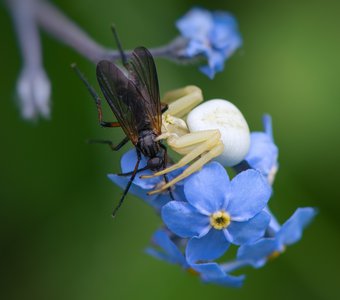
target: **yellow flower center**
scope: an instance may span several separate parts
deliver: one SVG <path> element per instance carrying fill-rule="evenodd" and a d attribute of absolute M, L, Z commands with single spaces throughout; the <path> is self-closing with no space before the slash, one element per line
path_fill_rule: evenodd
<path fill-rule="evenodd" d="M 223 211 L 217 211 L 210 216 L 210 222 L 211 226 L 218 230 L 221 230 L 225 228 L 230 224 L 231 220 L 230 216 L 227 212 Z"/>

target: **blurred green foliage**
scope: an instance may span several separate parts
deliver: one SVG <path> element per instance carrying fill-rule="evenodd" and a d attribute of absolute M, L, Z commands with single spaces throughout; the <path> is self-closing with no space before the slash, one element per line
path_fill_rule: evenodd
<path fill-rule="evenodd" d="M 212 81 L 199 73 L 196 67 L 183 67 L 164 60 L 157 60 L 161 92 L 189 84 L 199 85 L 203 90 L 206 98 L 225 98 L 235 103 L 245 115 L 252 130 L 262 130 L 261 117 L 265 111 L 273 116 L 275 139 L 280 148 L 280 167 L 271 204 L 272 209 L 282 222 L 299 206 L 318 206 L 320 212 L 314 223 L 307 229 L 301 242 L 291 248 L 281 257 L 261 270 L 247 270 L 248 277 L 243 288 L 236 290 L 203 284 L 178 268 L 150 258 L 142 252 L 161 220 L 141 200 L 129 196 L 117 218 L 112 220 L 110 214 L 120 192 L 106 177 L 107 173 L 119 172 L 119 159 L 122 153 L 113 153 L 105 146 L 85 144 L 87 138 L 110 138 L 118 142 L 123 135 L 119 130 L 99 128 L 97 121 L 96 110 L 85 88 L 68 66 L 75 60 L 92 83 L 96 84 L 94 66 L 76 53 L 44 34 L 43 41 L 45 67 L 52 83 L 53 111 L 51 120 L 29 123 L 21 120 L 14 100 L 15 84 L 21 65 L 19 53 L 10 19 L 3 6 L 0 11 L 1 42 L 0 119 L 0 139 L 1 143 L 0 170 L 1 299 L 101 299 L 265 299 L 340 299 L 338 276 L 340 246 L 338 213 L 340 208 L 339 176 L 340 158 L 339 154 L 340 38 L 340 2 L 328 0 L 246 1 L 167 1 L 57 0 L 56 4 L 98 41 L 108 46 L 115 46 L 109 27 L 112 22 L 116 24 L 125 49 L 141 45 L 149 47 L 165 44 L 177 34 L 173 22 L 196 3 L 210 9 L 229 10 L 238 18 L 245 46 L 227 62 L 225 70 Z"/>

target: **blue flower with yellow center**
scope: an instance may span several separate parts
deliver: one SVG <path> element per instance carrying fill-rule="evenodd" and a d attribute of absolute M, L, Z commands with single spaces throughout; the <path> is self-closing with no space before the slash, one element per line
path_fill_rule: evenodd
<path fill-rule="evenodd" d="M 225 60 L 229 58 L 242 44 L 242 39 L 238 30 L 237 20 L 230 14 L 226 12 L 220 11 L 211 12 L 201 8 L 194 8 L 176 22 L 176 25 L 182 36 L 188 40 L 188 44 L 186 49 L 184 55 L 188 57 L 204 56 L 208 60 L 208 65 L 200 68 L 202 72 L 211 78 L 213 78 L 216 72 L 220 72 L 223 70 Z"/>
<path fill-rule="evenodd" d="M 261 173 L 255 170 L 249 170 L 239 173 L 231 182 L 225 169 L 217 162 L 208 163 L 200 172 L 195 173 L 184 182 L 184 193 L 188 202 L 178 201 L 172 201 L 162 207 L 162 218 L 167 227 L 177 235 L 183 238 L 189 238 L 186 252 L 188 256 L 194 256 L 196 260 L 213 260 L 223 255 L 231 243 L 238 245 L 253 242 L 263 236 L 270 220 L 269 214 L 263 211 L 271 195 L 271 188 Z"/>
<path fill-rule="evenodd" d="M 163 176 L 145 179 L 141 179 L 140 176 L 145 175 L 152 175 L 152 171 L 148 170 L 145 170 L 138 173 L 133 182 L 130 188 L 129 192 L 134 195 L 142 199 L 147 203 L 153 207 L 158 211 L 160 211 L 161 207 L 170 201 L 171 199 L 169 191 L 166 191 L 160 194 L 152 195 L 147 195 L 148 192 L 153 190 L 157 187 L 165 183 L 164 177 Z M 133 171 L 137 160 L 137 155 L 135 149 L 131 149 L 122 156 L 121 161 L 121 167 L 122 173 L 127 173 Z M 130 176 L 120 176 L 116 174 L 108 174 L 108 178 L 117 185 L 123 189 L 127 186 Z M 185 201 L 183 189 L 183 182 L 179 182 L 179 183 L 172 187 L 171 189 L 174 199 L 178 200 Z M 168 174 L 169 181 L 170 180 L 180 174 L 184 170 L 182 168 Z M 143 155 L 139 167 L 140 169 L 144 168 L 147 164 L 147 160 Z"/>
<path fill-rule="evenodd" d="M 264 238 L 257 241 L 240 247 L 237 256 L 238 260 L 245 261 L 256 268 L 262 267 L 269 259 L 274 258 L 284 251 L 286 247 L 295 243 L 301 239 L 304 228 L 311 222 L 317 213 L 315 208 L 308 207 L 304 208 L 298 208 L 292 216 L 281 226 L 270 226 L 267 233 L 273 237 L 268 238 Z"/>

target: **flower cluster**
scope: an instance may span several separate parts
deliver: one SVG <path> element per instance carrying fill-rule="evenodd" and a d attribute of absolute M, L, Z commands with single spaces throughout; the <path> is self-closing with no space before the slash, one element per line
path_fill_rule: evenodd
<path fill-rule="evenodd" d="M 242 39 L 238 29 L 238 25 L 236 19 L 230 14 L 226 12 L 220 11 L 211 12 L 201 8 L 193 8 L 184 16 L 177 21 L 176 25 L 182 36 L 188 40 L 188 45 L 183 51 L 183 55 L 190 58 L 201 55 L 207 59 L 208 65 L 200 67 L 200 70 L 210 78 L 214 77 L 216 72 L 220 72 L 223 70 L 225 60 L 229 58 L 242 44 Z"/>
<path fill-rule="evenodd" d="M 317 213 L 314 208 L 298 208 L 295 213 L 281 226 L 269 209 L 268 202 L 272 194 L 273 170 L 277 171 L 278 167 L 277 159 L 278 155 L 278 148 L 274 143 L 270 116 L 265 115 L 264 120 L 265 132 L 252 132 L 251 137 L 251 147 L 246 159 L 247 168 L 234 168 L 238 173 L 231 180 L 224 167 L 217 162 L 212 162 L 204 166 L 201 171 L 195 173 L 174 187 L 173 192 L 175 200 L 170 199 L 169 192 L 148 197 L 147 192 L 162 183 L 162 179 L 138 179 L 133 183 L 132 192 L 153 206 L 161 216 L 164 223 L 163 228 L 156 231 L 152 239 L 152 245 L 145 251 L 154 257 L 180 266 L 189 273 L 198 275 L 203 282 L 212 283 L 232 287 L 240 287 L 243 283 L 245 275 L 234 275 L 233 272 L 247 266 L 258 268 L 264 266 L 268 260 L 277 256 L 285 250 L 287 246 L 294 244 L 301 238 L 304 229 Z M 132 170 L 136 160 L 135 150 L 131 150 L 122 157 L 122 172 L 127 172 Z M 112 174 L 108 178 L 123 188 L 129 179 Z M 238 247 L 236 258 L 222 262 L 231 245 Z"/>
<path fill-rule="evenodd" d="M 269 209 L 268 204 L 272 194 L 272 186 L 278 167 L 278 149 L 274 142 L 270 115 L 264 118 L 264 132 L 252 132 L 250 138 L 250 149 L 243 162 L 231 167 L 237 174 L 231 179 L 224 167 L 219 162 L 210 162 L 201 169 L 160 194 L 148 195 L 182 172 L 183 167 L 164 176 L 143 179 L 139 176 L 151 175 L 151 171 L 147 169 L 147 160 L 144 156 L 139 165 L 138 175 L 132 183 L 128 177 L 115 174 L 108 174 L 109 179 L 122 188 L 129 187 L 131 193 L 141 198 L 155 209 L 165 225 L 154 233 L 151 245 L 146 252 L 157 258 L 180 266 L 192 274 L 196 274 L 205 282 L 234 287 L 242 286 L 245 276 L 233 273 L 246 266 L 257 268 L 264 266 L 268 260 L 279 255 L 289 246 L 300 240 L 304 229 L 317 213 L 314 208 L 298 208 L 288 220 L 281 225 Z M 24 66 L 17 84 L 17 88 L 23 118 L 33 119 L 39 116 L 50 117 L 50 83 L 43 67 L 39 30 L 43 29 L 56 38 L 74 49 L 94 63 L 104 60 L 118 61 L 123 56 L 120 52 L 107 49 L 94 41 L 47 0 L 6 0 L 16 28 L 23 58 Z M 220 11 L 211 12 L 201 8 L 193 8 L 175 23 L 181 35 L 162 47 L 150 49 L 152 56 L 166 58 L 174 61 L 195 63 L 202 58 L 208 63 L 199 69 L 211 79 L 216 73 L 223 70 L 225 61 L 243 44 L 236 20 L 231 14 Z M 132 174 L 136 165 L 137 156 L 134 148 L 123 155 L 121 162 L 122 174 Z M 232 245 L 238 249 L 235 258 L 226 261 L 225 255 Z M 248 149 L 249 144 L 247 139 L 245 150 L 240 161 Z M 249 131 L 246 123 L 246 134 L 249 139 Z M 131 51 L 126 51 L 127 57 Z"/>

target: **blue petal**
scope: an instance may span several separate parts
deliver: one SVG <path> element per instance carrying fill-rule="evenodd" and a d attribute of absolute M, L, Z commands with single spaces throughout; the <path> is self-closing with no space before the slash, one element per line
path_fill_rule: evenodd
<path fill-rule="evenodd" d="M 199 8 L 192 8 L 189 12 L 176 22 L 176 26 L 184 37 L 195 39 L 205 39 L 213 27 L 214 23 L 213 22 L 212 13 L 207 10 Z"/>
<path fill-rule="evenodd" d="M 186 250 L 186 256 L 189 263 L 195 263 L 200 260 L 213 260 L 218 258 L 222 256 L 226 252 L 229 247 L 230 243 L 226 239 L 224 235 L 222 230 L 216 230 L 212 228 L 206 235 L 200 238 L 193 237 L 193 238 L 189 240 Z"/>
<path fill-rule="evenodd" d="M 224 272 L 222 268 L 216 263 L 203 263 L 201 264 L 197 264 L 191 265 L 192 268 L 198 272 L 199 272 L 203 281 L 209 283 L 213 283 L 230 287 L 238 287 L 242 286 L 244 278 L 246 277 L 242 276 L 232 276 Z"/>
<path fill-rule="evenodd" d="M 147 253 L 159 259 L 164 260 L 170 263 L 177 264 L 181 265 L 182 267 L 187 268 L 189 267 L 184 256 L 178 248 L 171 240 L 164 230 L 157 230 L 153 236 L 153 243 L 162 249 L 164 251 L 158 251 L 152 248 L 148 248 L 146 249 Z"/>
<path fill-rule="evenodd" d="M 204 54 L 207 58 L 208 62 L 207 66 L 200 67 L 200 71 L 201 71 L 205 74 L 211 79 L 213 78 L 216 72 L 221 72 L 224 68 L 225 55 L 223 53 L 216 51 L 207 49 L 204 53 Z"/>
<path fill-rule="evenodd" d="M 164 179 L 162 177 L 158 177 L 147 179 L 141 179 L 140 176 L 145 175 L 152 175 L 152 172 L 150 170 L 146 170 L 142 172 L 139 172 L 135 178 L 133 183 L 141 188 L 150 190 L 152 189 Z M 134 170 L 137 160 L 137 156 L 136 151 L 135 149 L 131 149 L 122 156 L 121 161 L 121 165 L 122 173 L 126 173 L 131 172 Z M 147 160 L 142 154 L 142 158 L 141 161 L 139 165 L 139 170 L 147 165 Z M 126 177 L 129 181 L 130 176 L 126 176 Z"/>
<path fill-rule="evenodd" d="M 186 51 L 185 49 L 185 54 L 190 57 L 193 57 L 206 52 L 210 49 L 200 41 L 196 40 L 191 40 L 188 45 Z"/>
<path fill-rule="evenodd" d="M 272 141 L 274 141 L 273 134 L 272 123 L 272 119 L 270 115 L 268 114 L 264 114 L 262 119 L 263 121 L 264 130 L 266 134 L 270 137 Z"/>
<path fill-rule="evenodd" d="M 189 204 L 185 202 L 175 201 L 171 201 L 162 208 L 162 218 L 167 227 L 173 232 L 179 236 L 185 238 L 189 238 L 195 236 L 201 236 L 205 235 L 208 231 L 210 227 L 210 218 L 200 213 L 193 207 Z"/>
<path fill-rule="evenodd" d="M 232 220 L 237 221 L 245 221 L 250 219 L 263 210 L 269 200 L 271 193 L 271 188 L 267 181 L 258 171 L 252 170 L 247 170 L 238 174 L 231 182 L 231 186 L 230 201 L 225 206 L 226 210 L 230 215 Z"/>
<path fill-rule="evenodd" d="M 167 193 L 154 195 L 146 195 L 145 197 L 141 197 L 144 201 L 155 209 L 156 209 L 157 212 L 160 212 L 163 206 L 170 202 L 172 200 L 168 192 Z M 181 198 L 175 196 L 177 195 L 175 193 L 174 198 L 177 200 L 181 200 Z"/>
<path fill-rule="evenodd" d="M 147 190 L 137 185 L 133 182 L 133 183 L 130 188 L 129 192 L 134 195 L 145 200 L 147 198 L 153 199 L 157 198 L 157 195 L 148 196 L 147 194 Z M 126 187 L 129 181 L 129 177 L 119 176 L 115 174 L 107 174 L 108 178 L 117 185 L 124 190 Z"/>
<path fill-rule="evenodd" d="M 271 139 L 266 133 L 260 132 L 252 132 L 251 135 L 250 149 L 245 159 L 249 164 L 253 168 L 258 170 L 266 176 L 268 176 L 271 170 L 278 165 L 277 161 L 278 157 L 278 149 Z"/>
<path fill-rule="evenodd" d="M 282 226 L 280 230 L 277 235 L 278 240 L 285 245 L 290 245 L 297 242 L 301 239 L 303 230 L 313 219 L 317 213 L 317 211 L 315 208 L 308 207 L 304 208 L 298 208 L 295 212 Z"/>
<path fill-rule="evenodd" d="M 236 49 L 240 47 L 242 43 L 242 39 L 238 31 L 236 19 L 231 15 L 227 13 L 218 11 L 213 13 L 200 8 L 195 8 L 190 11 L 176 23 L 177 26 L 183 36 L 188 39 L 188 48 L 184 51 L 188 57 L 194 57 L 200 54 L 206 56 L 209 65 L 200 67 L 200 70 L 211 78 L 213 78 L 216 72 L 222 71 L 224 66 L 224 62 Z"/>
<path fill-rule="evenodd" d="M 266 238 L 258 241 L 252 244 L 243 245 L 238 249 L 237 256 L 238 260 L 242 260 L 246 261 L 250 264 L 255 268 L 259 268 L 263 266 L 267 261 L 267 257 L 271 255 L 275 251 L 280 251 L 280 245 L 276 239 L 272 238 Z"/>
<path fill-rule="evenodd" d="M 173 260 L 174 259 L 167 254 L 154 248 L 150 247 L 149 247 L 145 249 L 145 253 L 159 260 L 165 261 L 171 264 L 177 264 L 177 262 Z"/>
<path fill-rule="evenodd" d="M 268 213 L 270 216 L 270 222 L 267 229 L 266 230 L 266 235 L 270 237 L 275 236 L 277 232 L 281 229 L 281 225 L 279 223 L 276 218 L 270 210 L 268 206 L 267 205 L 264 209 L 264 211 Z"/>
<path fill-rule="evenodd" d="M 144 170 L 146 171 L 139 172 L 135 178 L 130 188 L 129 192 L 141 198 L 146 202 L 153 207 L 158 211 L 160 211 L 161 207 L 171 200 L 170 196 L 168 191 L 155 195 L 150 196 L 146 193 L 154 189 L 156 185 L 160 184 L 164 181 L 163 177 L 158 177 L 147 179 L 141 179 L 140 176 L 145 175 L 150 175 L 153 173 L 149 170 Z M 125 173 L 133 171 L 134 168 L 137 161 L 137 155 L 135 149 L 131 149 L 122 156 L 121 163 L 122 172 Z M 113 174 L 109 174 L 108 178 L 124 190 L 130 180 L 130 176 L 120 176 Z M 184 183 L 180 182 L 172 187 L 172 193 L 175 199 L 176 200 L 185 201 L 185 198 L 183 188 L 183 184 Z M 169 181 L 184 171 L 185 167 L 183 167 L 168 174 Z M 140 163 L 139 168 L 145 168 L 147 159 L 142 155 L 142 159 Z"/>
<path fill-rule="evenodd" d="M 242 42 L 241 36 L 238 31 L 237 21 L 231 14 L 223 12 L 214 12 L 213 15 L 214 23 L 214 27 L 210 34 L 210 38 L 214 47 L 220 49 L 224 49 L 229 48 L 231 53 L 241 46 Z"/>
<path fill-rule="evenodd" d="M 272 123 L 271 116 L 264 114 L 263 119 L 264 128 L 265 132 L 255 132 L 251 133 L 251 139 L 250 148 L 248 153 L 245 159 L 249 164 L 253 168 L 258 169 L 265 177 L 276 175 L 272 172 L 278 169 L 278 149 L 274 142 L 273 137 Z M 267 178 L 272 181 L 275 178 Z"/>
<path fill-rule="evenodd" d="M 227 274 L 226 274 L 222 277 L 217 277 L 217 278 L 206 276 L 207 275 L 202 275 L 202 280 L 207 283 L 211 283 L 216 284 L 227 287 L 239 288 L 242 287 L 245 276 L 243 275 L 238 276 L 234 276 Z"/>
<path fill-rule="evenodd" d="M 129 190 L 129 194 L 130 193 L 144 200 L 148 204 L 150 205 L 158 211 L 160 211 L 163 206 L 171 200 L 169 193 L 167 191 L 161 194 L 149 195 L 146 193 L 152 189 L 145 189 L 137 185 L 133 182 Z M 117 185 L 124 190 L 129 182 L 129 178 L 121 176 L 114 174 L 107 174 L 108 178 Z M 184 200 L 183 191 L 181 194 L 180 191 L 184 189 L 181 187 L 176 187 L 173 193 L 176 200 Z"/>
<path fill-rule="evenodd" d="M 207 65 L 207 66 L 198 67 L 201 72 L 207 76 L 208 76 L 209 79 L 213 79 L 216 73 L 216 70 Z"/>
<path fill-rule="evenodd" d="M 225 229 L 230 234 L 227 234 L 228 238 L 231 238 L 230 242 L 231 242 L 237 245 L 242 245 L 246 243 L 251 243 L 255 241 L 264 236 L 265 231 L 270 221 L 270 215 L 263 211 L 256 215 L 256 216 L 245 222 L 231 222 L 229 226 Z"/>
<path fill-rule="evenodd" d="M 229 185 L 230 183 L 228 175 L 224 168 L 220 164 L 216 162 L 212 162 L 203 167 L 201 171 L 195 173 L 188 178 L 184 185 L 184 192 L 188 202 L 203 214 L 209 215 L 221 209 L 224 202 L 226 201 L 225 198 L 229 190 Z"/>
<path fill-rule="evenodd" d="M 121 168 L 123 173 L 127 173 L 128 172 L 133 171 L 134 168 L 137 161 L 137 156 L 136 149 L 134 148 L 132 149 L 131 149 L 125 153 L 124 154 L 121 159 Z M 147 161 L 145 157 L 143 155 L 140 163 L 140 167 L 145 167 L 147 163 Z"/>

